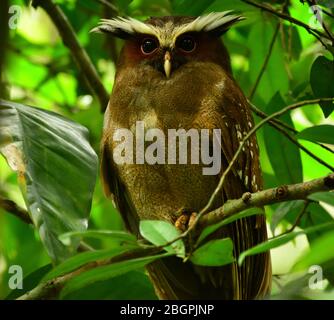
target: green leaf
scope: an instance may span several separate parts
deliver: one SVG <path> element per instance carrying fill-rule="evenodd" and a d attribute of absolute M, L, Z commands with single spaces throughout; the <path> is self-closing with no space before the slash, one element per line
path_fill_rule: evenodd
<path fill-rule="evenodd" d="M 139 258 L 129 260 L 113 263 L 109 265 L 98 267 L 82 273 L 68 281 L 64 288 L 61 292 L 60 299 L 71 293 L 83 287 L 98 281 L 104 281 L 109 279 L 143 267 L 157 259 L 169 256 L 171 255 L 168 253 L 158 255 Z"/>
<path fill-rule="evenodd" d="M 237 214 L 236 214 L 224 219 L 220 222 L 213 225 L 211 225 L 205 228 L 204 229 L 201 233 L 197 241 L 195 246 L 197 247 L 201 242 L 211 234 L 222 227 L 223 226 L 231 223 L 237 220 L 255 215 L 263 214 L 265 213 L 263 209 L 264 208 L 251 208 L 243 211 Z"/>
<path fill-rule="evenodd" d="M 43 277 L 52 269 L 52 265 L 50 263 L 39 268 L 28 275 L 22 280 L 22 289 L 16 289 L 12 290 L 8 296 L 7 295 L 6 300 L 14 300 L 33 289 L 37 286 Z"/>
<path fill-rule="evenodd" d="M 57 266 L 48 273 L 43 279 L 43 281 L 47 281 L 63 275 L 75 270 L 84 265 L 90 262 L 94 262 L 100 260 L 108 259 L 125 252 L 129 248 L 125 248 L 121 246 L 113 249 L 105 250 L 99 250 L 80 253 L 68 259 Z"/>
<path fill-rule="evenodd" d="M 97 282 L 84 287 L 65 296 L 63 298 L 67 300 L 144 300 L 156 300 L 157 298 L 153 286 L 148 277 L 144 272 L 135 270 L 112 278 L 111 279 Z"/>
<path fill-rule="evenodd" d="M 92 196 L 95 184 L 98 158 L 88 142 L 88 131 L 83 127 L 54 113 L 16 103 L 0 100 L 0 151 L 5 157 L 11 168 L 17 172 L 20 185 L 27 207 L 49 255 L 55 262 L 59 262 L 67 258 L 73 253 L 75 248 L 66 247 L 58 239 L 58 235 L 71 231 L 82 231 L 87 228 Z"/>
<path fill-rule="evenodd" d="M 235 260 L 233 256 L 233 241 L 229 238 L 213 240 L 206 243 L 198 249 L 194 251 L 190 259 L 191 262 L 197 265 L 206 266 L 222 266 L 231 263 Z"/>
<path fill-rule="evenodd" d="M 310 83 L 313 91 L 314 96 L 317 98 L 329 98 L 334 97 L 334 61 L 332 61 L 323 56 L 319 56 L 314 62 L 311 69 L 310 79 Z M 323 111 L 325 117 L 327 117 L 333 112 L 334 108 L 334 102 L 321 102 L 320 105 Z"/>
<path fill-rule="evenodd" d="M 130 243 L 135 245 L 137 244 L 137 240 L 135 236 L 127 232 L 120 231 L 106 230 L 89 230 L 85 231 L 78 231 L 70 232 L 63 234 L 59 236 L 59 240 L 65 245 L 69 245 L 72 243 L 73 239 L 83 239 L 87 238 L 102 239 L 107 239 L 105 238 L 112 240 L 116 242 L 123 242 Z"/>
<path fill-rule="evenodd" d="M 314 126 L 306 129 L 300 132 L 297 136 L 297 138 L 306 140 L 314 142 L 318 142 L 328 144 L 333 144 L 334 146 L 334 126 L 332 125 L 321 125 L 317 126 Z"/>
<path fill-rule="evenodd" d="M 274 234 L 274 232 L 279 223 L 289 214 L 292 214 L 296 212 L 299 213 L 304 204 L 304 200 L 297 200 L 295 201 L 290 201 L 280 204 L 273 214 L 271 220 L 271 225 L 270 223 L 272 233 Z"/>
<path fill-rule="evenodd" d="M 296 27 L 292 25 L 283 25 L 284 36 L 282 40 L 284 41 L 284 47 L 289 56 L 289 58 L 291 58 L 298 61 L 302 52 L 303 49 L 299 33 L 297 27 Z"/>
<path fill-rule="evenodd" d="M 309 196 L 308 195 L 308 199 L 315 201 L 319 201 L 324 202 L 332 206 L 334 206 L 334 193 L 332 192 L 316 192 L 318 193 L 314 193 Z"/>
<path fill-rule="evenodd" d="M 279 184 L 292 184 L 302 182 L 303 178 L 302 166 L 300 150 L 297 146 L 293 144 L 284 136 L 267 124 L 264 128 L 264 139 L 267 152 L 269 159 Z M 267 113 L 271 114 L 279 110 L 286 105 L 280 93 L 276 93 L 266 108 Z M 280 118 L 287 124 L 293 127 L 293 123 L 290 114 L 286 114 Z"/>
<path fill-rule="evenodd" d="M 313 265 L 320 265 L 333 259 L 334 259 L 334 252 L 333 248 L 334 240 L 334 232 L 327 232 L 326 234 L 320 237 L 312 243 L 311 250 L 298 261 L 293 267 L 292 272 L 296 272 L 304 270 Z"/>
<path fill-rule="evenodd" d="M 164 221 L 156 220 L 144 220 L 140 222 L 140 233 L 144 238 L 152 243 L 157 246 L 162 246 L 180 236 L 180 232 L 170 223 Z M 185 257 L 185 247 L 183 241 L 180 239 L 165 248 L 167 252 L 174 253 L 180 257 Z"/>
<path fill-rule="evenodd" d="M 247 256 L 255 255 L 272 249 L 283 245 L 287 243 L 295 238 L 300 235 L 305 234 L 309 234 L 314 232 L 321 231 L 328 229 L 334 229 L 334 223 L 332 222 L 323 224 L 319 225 L 308 228 L 302 231 L 288 233 L 281 236 L 276 237 L 265 242 L 259 244 L 241 253 L 238 260 L 238 264 L 241 265 Z"/>
<path fill-rule="evenodd" d="M 316 202 L 312 202 L 308 204 L 308 205 L 306 210 L 300 220 L 298 226 L 302 229 L 306 229 L 314 226 L 319 225 L 330 222 L 334 222 L 332 216 L 326 211 Z M 288 222 L 292 225 L 295 223 L 301 212 L 301 207 L 296 206 L 292 208 L 292 210 L 288 212 L 284 219 L 284 220 Z M 312 233 L 306 235 L 308 240 L 310 244 L 316 239 L 327 231 L 319 231 Z"/>
<path fill-rule="evenodd" d="M 249 59 L 249 82 L 254 85 L 263 67 L 263 64 L 266 59 L 275 32 L 276 24 L 273 23 L 273 20 L 268 18 L 264 15 L 259 15 L 258 19 L 250 26 L 247 44 L 248 48 L 251 48 Z M 265 103 L 268 103 L 275 93 L 279 90 L 283 96 L 289 92 L 289 77 L 286 68 L 281 67 L 285 65 L 285 55 L 279 35 L 278 35 L 275 42 L 273 50 L 256 92 L 255 98 L 260 96 Z"/>

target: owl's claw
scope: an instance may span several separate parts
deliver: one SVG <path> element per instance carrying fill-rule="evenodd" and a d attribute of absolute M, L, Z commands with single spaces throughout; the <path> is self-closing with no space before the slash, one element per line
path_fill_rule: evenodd
<path fill-rule="evenodd" d="M 192 226 L 196 218 L 197 214 L 194 212 L 189 211 L 185 209 L 181 209 L 183 210 L 180 210 L 181 214 L 177 219 L 174 225 L 181 233 L 185 232 L 188 228 Z"/>

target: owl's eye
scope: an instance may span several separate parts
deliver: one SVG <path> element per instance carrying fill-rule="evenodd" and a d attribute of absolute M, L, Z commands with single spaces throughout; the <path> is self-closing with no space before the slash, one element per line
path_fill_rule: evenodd
<path fill-rule="evenodd" d="M 153 53 L 158 47 L 158 41 L 152 38 L 147 38 L 143 40 L 141 46 L 141 51 L 146 55 Z"/>
<path fill-rule="evenodd" d="M 181 37 L 177 42 L 177 47 L 183 51 L 190 53 L 190 52 L 194 51 L 196 47 L 196 43 L 193 37 L 189 36 L 183 36 L 185 37 Z"/>

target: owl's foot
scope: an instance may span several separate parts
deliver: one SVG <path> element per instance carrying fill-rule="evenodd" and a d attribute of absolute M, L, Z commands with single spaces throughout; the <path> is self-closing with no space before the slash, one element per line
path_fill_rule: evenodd
<path fill-rule="evenodd" d="M 192 226 L 196 218 L 197 214 L 187 209 L 182 209 L 177 212 L 181 213 L 177 219 L 174 225 L 181 233 L 185 232 L 188 228 Z"/>

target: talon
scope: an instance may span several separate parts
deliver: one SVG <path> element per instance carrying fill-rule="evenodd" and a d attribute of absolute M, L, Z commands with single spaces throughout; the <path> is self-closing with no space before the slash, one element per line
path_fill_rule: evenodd
<path fill-rule="evenodd" d="M 186 209 L 182 209 L 177 212 L 180 213 L 180 214 L 175 223 L 175 227 L 183 233 L 184 232 L 193 225 L 196 219 L 197 215 L 197 213 L 193 212 L 190 214 L 191 211 Z"/>
<path fill-rule="evenodd" d="M 188 224 L 188 228 L 192 227 L 195 222 L 197 217 L 197 213 L 195 212 L 193 212 L 189 218 Z"/>
<path fill-rule="evenodd" d="M 174 225 L 175 225 L 176 228 L 183 233 L 184 232 L 187 230 L 187 224 L 189 219 L 189 215 L 185 214 L 183 214 L 179 216 Z"/>

